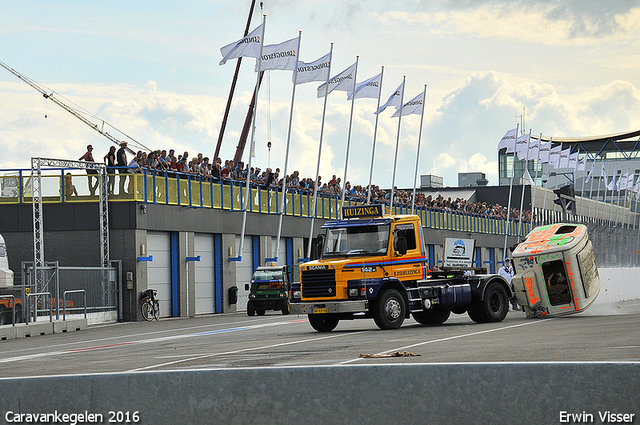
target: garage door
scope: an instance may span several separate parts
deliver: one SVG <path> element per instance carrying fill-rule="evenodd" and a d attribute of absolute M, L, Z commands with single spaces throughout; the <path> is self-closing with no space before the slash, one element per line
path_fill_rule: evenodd
<path fill-rule="evenodd" d="M 249 291 L 245 289 L 245 284 L 249 283 L 253 274 L 254 269 L 253 264 L 252 236 L 245 236 L 242 257 L 242 261 L 236 263 L 236 285 L 238 288 L 238 300 L 236 306 L 237 310 L 246 310 Z M 236 234 L 236 252 L 239 252 L 240 242 L 240 236 Z"/>
<path fill-rule="evenodd" d="M 153 260 L 147 263 L 148 287 L 157 290 L 160 307 L 160 316 L 165 317 L 172 316 L 171 307 L 171 252 L 170 233 L 164 232 L 147 232 L 147 249 L 148 255 L 153 256 Z"/>
<path fill-rule="evenodd" d="M 194 239 L 195 251 L 195 257 L 200 256 L 200 261 L 191 262 L 195 268 L 195 310 L 196 314 L 209 314 L 215 312 L 215 287 L 214 278 L 215 274 L 214 259 L 214 240 L 213 235 L 207 234 L 196 234 Z"/>
<path fill-rule="evenodd" d="M 273 258 L 278 257 L 278 262 L 272 262 L 276 265 L 287 265 L 286 238 L 281 237 L 278 251 L 276 253 L 275 246 L 277 242 L 277 237 L 271 237 L 270 248 Z"/>

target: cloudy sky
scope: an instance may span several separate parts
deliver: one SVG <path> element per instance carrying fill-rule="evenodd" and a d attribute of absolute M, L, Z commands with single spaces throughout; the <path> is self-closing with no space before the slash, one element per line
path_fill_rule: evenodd
<path fill-rule="evenodd" d="M 332 76 L 350 66 L 359 55 L 358 82 L 385 69 L 381 96 L 386 99 L 406 75 L 406 101 L 428 87 L 418 174 L 442 175 L 446 186 L 457 186 L 457 172 L 480 171 L 486 173 L 491 185 L 497 184 L 497 143 L 505 132 L 524 120 L 526 131 L 553 137 L 608 134 L 640 129 L 640 0 L 500 1 L 464 0 L 354 1 L 265 0 L 263 13 L 267 14 L 265 40 L 269 45 L 295 37 L 302 31 L 300 59 L 309 62 L 327 53 L 334 42 Z M 129 1 L 7 0 L 0 16 L 0 61 L 57 93 L 60 99 L 101 119 L 148 147 L 213 156 L 236 61 L 219 66 L 221 47 L 242 37 L 251 0 Z M 5 70 L 0 68 L 0 169 L 29 167 L 31 156 L 79 159 L 88 143 L 94 145 L 96 161 L 104 155 L 112 143 Z M 274 71 L 267 75 L 260 93 L 256 126 L 256 166 L 283 167 L 292 88 L 290 71 Z M 297 87 L 289 168 L 311 178 L 315 174 L 323 101 L 316 98 L 316 83 L 308 83 Z M 322 181 L 344 172 L 350 108 L 345 91 L 329 94 L 321 168 Z M 368 183 L 376 99 L 357 99 L 355 105 L 347 179 L 356 184 Z M 254 59 L 244 59 L 220 156 L 224 159 L 232 159 L 255 82 Z M 390 109 L 380 116 L 373 184 L 391 186 L 397 125 Z M 402 118 L 396 185 L 409 188 L 413 184 L 420 115 Z M 258 0 L 250 28 L 259 25 L 261 13 Z M 104 129 L 122 139 L 113 128 Z"/>

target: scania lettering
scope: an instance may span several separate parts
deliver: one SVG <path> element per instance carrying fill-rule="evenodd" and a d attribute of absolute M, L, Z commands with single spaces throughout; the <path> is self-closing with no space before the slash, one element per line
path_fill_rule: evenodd
<path fill-rule="evenodd" d="M 292 284 L 291 312 L 297 314 L 307 314 L 311 327 L 320 332 L 332 331 L 341 320 L 350 320 L 358 318 L 371 318 L 380 329 L 397 329 L 410 315 L 420 324 L 439 324 L 445 322 L 452 312 L 458 314 L 468 313 L 475 322 L 498 322 L 504 319 L 508 311 L 508 303 L 512 295 L 508 283 L 499 275 L 481 274 L 465 277 L 462 272 L 433 273 L 428 277 L 427 260 L 419 217 L 415 215 L 382 215 L 383 206 L 344 207 L 343 217 L 354 217 L 348 219 L 327 221 L 323 226 L 324 234 L 319 236 L 319 259 L 300 265 L 300 282 Z M 370 207 L 374 207 L 381 213 L 376 217 L 357 217 L 358 211 L 367 214 Z"/>

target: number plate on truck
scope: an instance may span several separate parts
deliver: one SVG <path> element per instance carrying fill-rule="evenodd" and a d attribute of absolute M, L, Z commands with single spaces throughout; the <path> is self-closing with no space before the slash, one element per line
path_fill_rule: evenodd
<path fill-rule="evenodd" d="M 319 314 L 328 313 L 328 308 L 313 308 L 313 314 Z"/>

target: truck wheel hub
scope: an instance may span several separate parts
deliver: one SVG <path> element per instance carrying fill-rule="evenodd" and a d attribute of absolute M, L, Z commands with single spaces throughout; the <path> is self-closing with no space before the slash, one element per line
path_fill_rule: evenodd
<path fill-rule="evenodd" d="M 388 300 L 385 306 L 385 313 L 390 319 L 394 320 L 400 317 L 401 311 L 401 304 L 395 299 L 392 299 Z"/>

